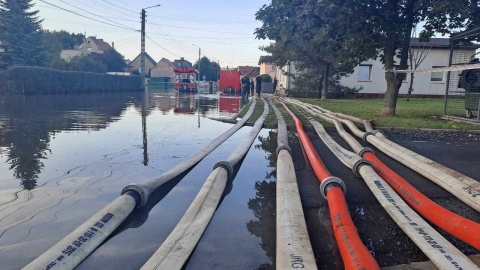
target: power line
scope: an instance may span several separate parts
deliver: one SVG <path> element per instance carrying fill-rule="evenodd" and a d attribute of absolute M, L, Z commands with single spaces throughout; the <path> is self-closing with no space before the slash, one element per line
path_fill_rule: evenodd
<path fill-rule="evenodd" d="M 101 17 L 100 15 L 96 14 L 93 13 L 84 9 L 68 3 L 69 2 L 67 2 L 63 0 L 58 0 L 66 4 L 83 11 L 87 13 L 87 14 L 91 14 L 92 15 Z M 105 18 L 103 19 L 119 25 L 124 27 L 128 27 L 127 28 L 129 27 L 124 25 L 109 19 Z M 130 28 L 133 30 L 136 30 L 132 28 Z"/>
<path fill-rule="evenodd" d="M 253 20 L 220 20 L 212 18 L 192 17 L 186 17 L 172 16 L 156 14 L 150 15 L 152 17 L 159 17 L 177 20 L 201 21 L 208 22 L 213 22 L 230 23 L 234 24 L 249 23 L 253 23 L 257 21 Z"/>
<path fill-rule="evenodd" d="M 128 9 L 123 7 L 109 2 L 105 0 L 100 0 L 103 2 L 107 3 L 111 5 L 127 11 L 137 14 L 137 11 L 132 11 L 134 10 Z"/>
<path fill-rule="evenodd" d="M 93 0 L 88 0 L 88 1 L 93 3 L 93 4 L 96 8 L 94 9 L 98 9 L 98 7 L 102 7 L 103 8 L 103 12 L 109 11 L 110 13 L 113 12 L 117 15 L 121 14 L 125 16 L 129 17 L 133 16 L 131 14 L 121 10 L 116 10 L 110 6 L 98 2 Z M 82 1 L 83 2 L 86 0 Z"/>
<path fill-rule="evenodd" d="M 147 35 L 145 36 L 155 44 L 167 52 L 174 55 L 178 57 L 182 57 L 181 56 L 174 53 L 168 50 L 156 42 L 148 36 Z"/>
<path fill-rule="evenodd" d="M 210 32 L 222 33 L 233 34 L 249 36 L 253 36 L 253 34 L 237 33 L 233 32 L 221 31 L 210 30 L 204 29 L 195 28 L 185 27 L 176 26 L 160 24 L 154 24 L 156 25 L 160 25 L 160 26 L 176 28 L 185 29 L 194 30 Z"/>
<path fill-rule="evenodd" d="M 57 8 L 65 11 L 76 15 L 82 17 L 108 25 L 124 29 L 130 30 L 139 31 L 139 30 L 127 27 L 124 27 L 117 25 L 112 24 L 95 19 L 78 13 L 55 5 L 43 0 L 39 0 L 39 1 Z"/>

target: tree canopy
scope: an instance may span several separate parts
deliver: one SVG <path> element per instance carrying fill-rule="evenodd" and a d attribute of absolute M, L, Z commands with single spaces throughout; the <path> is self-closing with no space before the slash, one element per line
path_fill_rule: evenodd
<path fill-rule="evenodd" d="M 0 68 L 6 68 L 17 65 L 34 66 L 47 66 L 47 54 L 42 42 L 41 25 L 41 20 L 37 18 L 38 11 L 31 11 L 33 5 L 31 0 L 0 0 L 0 52 Z"/>
<path fill-rule="evenodd" d="M 427 39 L 437 33 L 447 34 L 456 30 L 465 28 L 469 29 L 480 24 L 480 3 L 476 0 L 307 0 L 273 0 L 269 5 L 264 5 L 257 13 L 256 18 L 264 23 L 256 32 L 257 38 L 269 38 L 275 42 L 263 49 L 271 53 L 275 62 L 280 65 L 288 61 L 293 61 L 302 68 L 324 70 L 331 66 L 339 72 L 348 72 L 355 66 L 366 59 L 379 57 L 383 62 L 386 71 L 396 68 L 406 69 L 408 65 L 408 55 L 411 33 L 414 26 L 421 22 L 425 25 L 420 38 Z M 399 90 L 405 75 L 400 73 L 386 72 L 385 77 L 387 84 L 384 107 L 382 111 L 383 115 L 395 115 L 396 102 Z"/>
<path fill-rule="evenodd" d="M 207 81 L 215 81 L 218 79 L 218 75 L 220 71 L 220 67 L 217 62 L 212 61 L 207 57 L 205 56 L 200 59 L 200 68 L 199 65 L 199 61 L 198 61 L 194 64 L 194 68 L 199 69 L 200 69 L 200 80 L 203 80 L 203 76 L 205 76 Z"/>

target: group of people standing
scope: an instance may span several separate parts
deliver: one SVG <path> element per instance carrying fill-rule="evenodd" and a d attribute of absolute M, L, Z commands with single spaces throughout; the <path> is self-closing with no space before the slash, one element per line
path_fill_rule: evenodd
<path fill-rule="evenodd" d="M 250 80 L 247 76 L 243 76 L 241 80 L 242 88 L 242 96 L 248 98 L 249 94 L 252 96 L 254 95 L 254 92 L 256 92 L 257 96 L 260 97 L 261 93 L 262 76 L 257 76 L 254 82 L 253 78 L 251 79 Z"/>

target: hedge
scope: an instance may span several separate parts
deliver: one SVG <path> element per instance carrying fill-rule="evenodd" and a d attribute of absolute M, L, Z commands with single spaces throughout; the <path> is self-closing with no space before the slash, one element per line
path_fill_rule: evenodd
<path fill-rule="evenodd" d="M 78 93 L 101 92 L 126 91 L 141 91 L 141 76 L 122 76 L 98 73 L 65 71 L 36 67 L 15 67 L 4 71 L 0 72 L 0 94 L 57 94 Z"/>

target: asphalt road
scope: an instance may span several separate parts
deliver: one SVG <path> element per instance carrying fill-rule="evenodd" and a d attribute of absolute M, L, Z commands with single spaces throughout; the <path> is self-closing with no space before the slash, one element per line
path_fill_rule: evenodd
<path fill-rule="evenodd" d="M 354 222 L 364 243 L 373 254 L 379 264 L 382 268 L 407 264 L 414 262 L 423 262 L 429 260 L 421 251 L 394 222 L 378 202 L 362 179 L 357 177 L 335 157 L 312 130 L 307 133 L 323 161 L 332 174 L 343 179 L 347 186 L 346 199 Z M 480 179 L 480 134 L 474 134 L 443 132 L 385 132 L 388 137 L 395 142 L 424 156 L 473 178 Z M 302 157 L 302 151 L 296 140 L 290 140 L 296 165 L 300 192 L 310 236 L 319 268 L 324 269 L 343 269 L 343 264 L 334 240 L 327 204 L 320 194 L 319 185 L 310 168 Z M 387 156 L 374 148 L 377 156 L 387 165 L 408 181 L 416 188 L 437 203 L 450 210 L 463 216 L 480 223 L 480 214 L 434 183 Z M 479 254 L 479 251 L 435 227 L 443 236 L 465 254 L 469 256 Z M 335 131 L 329 131 L 330 135 L 342 146 L 350 150 L 348 146 Z M 406 265 L 394 269 L 407 269 Z"/>

